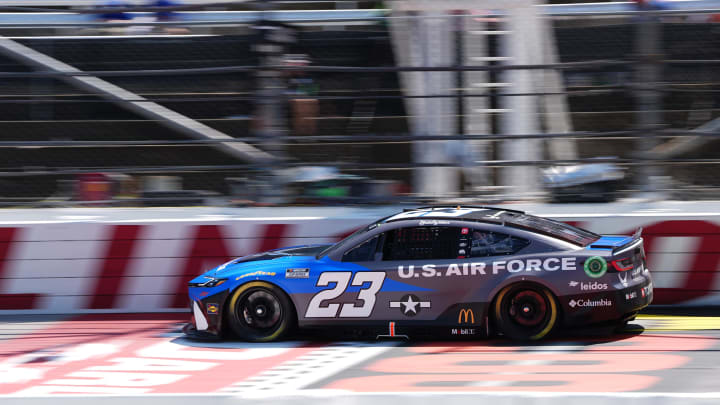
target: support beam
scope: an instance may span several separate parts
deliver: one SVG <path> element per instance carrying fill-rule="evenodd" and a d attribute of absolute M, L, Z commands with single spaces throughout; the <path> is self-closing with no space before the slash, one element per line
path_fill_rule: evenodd
<path fill-rule="evenodd" d="M 234 138 L 186 116 L 178 113 L 97 77 L 87 76 L 58 75 L 59 79 L 109 100 L 116 101 L 119 106 L 152 120 L 159 120 L 162 125 L 196 139 L 222 140 L 233 141 Z M 82 73 L 82 71 L 74 67 L 5 37 L 0 37 L 0 53 L 8 57 L 39 70 L 52 71 L 62 73 Z M 263 162 L 275 160 L 273 156 L 246 143 L 240 142 L 225 142 L 214 145 L 220 150 L 244 161 L 253 162 Z"/>
<path fill-rule="evenodd" d="M 455 55 L 453 19 L 438 10 L 420 14 L 432 18 L 400 18 L 392 19 L 390 25 L 393 46 L 398 64 L 405 66 L 448 66 L 454 63 Z M 419 139 L 413 145 L 413 162 L 421 164 L 451 164 L 453 149 L 462 148 L 462 143 L 455 141 L 423 141 L 422 136 L 457 135 L 457 115 L 456 100 L 449 98 L 411 98 L 404 101 L 410 115 L 409 124 L 411 132 Z M 423 197 L 438 199 L 452 197 L 457 194 L 459 183 L 459 173 L 456 168 L 446 167 L 423 167 L 415 170 L 413 181 L 413 191 Z M 417 96 L 442 94 L 451 95 L 454 87 L 454 72 L 401 72 L 400 77 L 402 87 L 408 95 Z M 393 11 L 393 16 L 403 16 L 406 14 Z M 404 2 L 392 2 L 393 8 Z"/>
<path fill-rule="evenodd" d="M 635 65 L 634 79 L 636 86 L 635 95 L 637 106 L 636 119 L 637 127 L 642 133 L 642 137 L 636 141 L 636 151 L 650 151 L 656 148 L 659 143 L 658 132 L 662 122 L 662 95 L 658 90 L 658 85 L 661 75 L 661 56 L 662 27 L 659 19 L 649 10 L 642 15 L 637 23 L 635 43 L 635 51 L 639 60 Z M 659 178 L 662 173 L 662 167 L 654 162 L 648 161 L 639 167 L 637 177 L 640 187 L 647 192 L 656 192 L 660 187 Z M 649 158 L 643 152 L 638 158 Z"/>
<path fill-rule="evenodd" d="M 525 95 L 519 96 L 505 96 L 501 98 L 501 107 L 510 111 L 502 115 L 502 132 L 509 135 L 535 134 L 540 132 L 537 97 L 529 94 L 534 92 L 539 72 L 525 69 L 526 70 L 510 70 L 503 73 L 504 81 L 511 84 L 504 93 Z M 520 7 L 509 9 L 505 28 L 513 33 L 504 37 L 504 50 L 510 59 L 507 64 L 523 65 L 537 63 L 538 41 L 539 30 L 536 26 L 538 15 L 535 9 L 528 3 L 526 7 Z M 508 187 L 511 194 L 516 197 L 525 197 L 539 193 L 539 172 L 534 166 L 512 166 L 504 168 L 501 172 L 501 184 Z M 541 157 L 540 139 L 513 139 L 510 135 L 502 144 L 502 159 L 512 161 L 536 161 Z"/>
<path fill-rule="evenodd" d="M 677 137 L 673 138 L 653 148 L 646 156 L 652 159 L 669 159 L 690 152 L 699 150 L 707 144 L 716 140 L 716 137 L 702 136 L 697 136 Z M 720 133 L 720 118 L 716 118 L 694 129 L 688 131 L 688 135 L 694 132 L 707 133 L 711 132 Z"/>
<path fill-rule="evenodd" d="M 562 93 L 565 89 L 561 71 L 553 69 L 542 70 L 542 80 L 536 81 L 536 91 L 552 93 L 541 97 L 541 112 L 544 118 L 546 132 L 551 133 L 568 133 L 573 131 L 569 111 L 567 95 Z M 552 21 L 546 16 L 538 13 L 537 22 L 539 26 L 540 52 L 539 58 L 542 64 L 556 64 L 560 62 Z M 554 138 L 547 140 L 550 160 L 573 160 L 578 158 L 577 146 L 575 140 L 563 138 Z"/>
<path fill-rule="evenodd" d="M 488 97 L 465 97 L 462 102 L 464 134 L 489 134 L 493 133 L 490 97 L 491 89 L 501 87 L 502 83 L 490 83 L 491 74 L 487 71 L 461 72 L 463 92 L 467 95 L 482 95 Z M 489 65 L 488 61 L 481 59 L 489 57 L 488 35 L 504 35 L 495 30 L 489 30 L 488 23 L 480 18 L 464 17 L 461 21 L 461 34 L 462 64 L 466 66 L 485 66 Z M 484 140 L 469 140 L 464 143 L 470 162 L 463 162 L 465 182 L 474 193 L 482 192 L 484 188 L 492 185 L 490 174 L 490 169 L 483 165 L 478 165 L 473 162 L 490 160 L 492 156 L 492 142 Z"/>

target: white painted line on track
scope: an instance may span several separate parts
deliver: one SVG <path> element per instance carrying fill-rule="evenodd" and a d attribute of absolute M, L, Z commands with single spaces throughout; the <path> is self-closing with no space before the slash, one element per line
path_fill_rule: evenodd
<path fill-rule="evenodd" d="M 375 396 L 390 397 L 445 397 L 449 396 L 498 397 L 511 396 L 521 398 L 548 398 L 573 397 L 631 398 L 651 398 L 655 397 L 668 398 L 699 398 L 720 399 L 720 392 L 598 392 L 533 391 L 430 391 L 414 392 L 410 391 L 386 392 L 357 392 L 333 389 L 324 390 L 319 389 L 315 390 L 302 390 L 279 395 L 266 392 L 262 396 L 253 391 L 247 398 L 270 397 L 276 396 L 280 398 L 291 396 L 306 398 L 317 398 L 343 396 L 352 397 L 371 397 Z"/>
<path fill-rule="evenodd" d="M 396 343 L 368 344 L 350 342 L 348 343 L 336 343 L 318 349 L 292 360 L 283 363 L 248 379 L 232 385 L 222 390 L 223 393 L 237 393 L 242 394 L 254 392 L 263 392 L 274 395 L 281 393 L 295 391 L 330 377 L 354 365 L 370 359 L 396 346 Z"/>
<path fill-rule="evenodd" d="M 720 392 L 624 392 L 612 393 L 606 392 L 524 391 L 437 391 L 407 392 L 403 391 L 393 392 L 357 392 L 333 389 L 314 389 L 310 390 L 287 391 L 280 395 L 266 392 L 264 396 L 254 392 L 249 395 L 241 395 L 230 393 L 194 393 L 172 394 L 160 393 L 111 395 L 113 394 L 53 394 L 28 396 L 14 394 L 0 395 L 0 399 L 7 398 L 44 398 L 52 400 L 56 398 L 71 399 L 75 398 L 99 401 L 112 398 L 140 398 L 144 397 L 163 398 L 257 398 L 277 397 L 278 399 L 291 397 L 304 398 L 322 398 L 342 396 L 349 397 L 456 397 L 469 396 L 478 398 L 485 397 L 501 397 L 510 396 L 520 398 L 548 398 L 571 397 L 632 398 L 659 398 L 720 399 Z"/>

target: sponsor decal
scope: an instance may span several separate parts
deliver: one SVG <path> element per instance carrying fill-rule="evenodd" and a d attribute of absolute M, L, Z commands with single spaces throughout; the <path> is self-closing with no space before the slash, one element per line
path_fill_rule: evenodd
<path fill-rule="evenodd" d="M 275 272 L 255 271 L 255 272 L 244 274 L 240 276 L 239 276 L 235 279 L 238 280 L 248 277 L 257 276 L 275 276 L 276 274 Z"/>
<path fill-rule="evenodd" d="M 420 227 L 421 226 L 431 225 L 429 226 L 445 225 L 450 224 L 450 221 L 442 220 L 420 220 L 419 223 Z"/>
<path fill-rule="evenodd" d="M 569 303 L 570 308 L 581 307 L 610 307 L 614 304 L 608 299 L 603 298 L 601 299 L 593 299 L 595 300 L 587 299 L 577 299 L 579 300 L 572 299 Z"/>
<path fill-rule="evenodd" d="M 399 301 L 389 301 L 389 308 L 400 308 L 402 314 L 411 317 L 416 315 L 420 312 L 422 308 L 431 308 L 431 301 L 422 301 L 416 296 L 412 294 L 407 294 L 402 297 Z"/>
<path fill-rule="evenodd" d="M 465 235 L 469 234 L 469 228 L 462 228 L 461 233 L 461 234 Z"/>
<path fill-rule="evenodd" d="M 206 309 L 208 314 L 216 314 L 219 312 L 219 308 L 218 304 L 214 303 L 207 303 L 206 305 Z"/>
<path fill-rule="evenodd" d="M 551 272 L 558 271 L 574 271 L 576 268 L 576 258 L 572 257 L 538 259 L 534 259 L 499 261 L 488 263 L 483 262 L 471 263 L 455 263 L 439 268 L 439 266 L 434 264 L 417 265 L 400 265 L 397 269 L 399 278 L 426 278 L 460 276 L 470 276 L 505 273 L 534 272 L 547 271 Z"/>
<path fill-rule="evenodd" d="M 476 329 L 474 328 L 452 328 L 451 330 L 451 334 L 454 335 L 475 335 L 476 333 Z"/>
<path fill-rule="evenodd" d="M 206 291 L 202 291 L 200 294 L 201 297 L 207 296 L 210 293 Z"/>
<path fill-rule="evenodd" d="M 570 281 L 569 284 L 570 287 L 575 287 L 579 286 L 581 291 L 591 291 L 606 290 L 610 287 L 608 284 L 596 282 L 590 282 L 588 283 L 584 282 Z"/>
<path fill-rule="evenodd" d="M 584 264 L 584 271 L 589 277 L 596 278 L 602 277 L 606 273 L 607 269 L 607 264 L 604 258 L 598 256 L 594 256 L 587 259 Z"/>
<path fill-rule="evenodd" d="M 629 293 L 626 293 L 625 295 L 625 299 L 627 300 L 631 300 L 637 298 L 638 294 L 637 291 L 633 291 Z M 643 295 L 644 297 L 644 294 Z"/>
<path fill-rule="evenodd" d="M 475 318 L 473 310 L 470 308 L 464 308 L 462 309 L 461 309 L 458 315 L 457 323 L 460 324 L 467 323 L 474 324 L 475 322 Z"/>
<path fill-rule="evenodd" d="M 436 209 L 432 210 L 432 216 L 437 217 L 445 217 L 447 218 L 458 217 L 480 210 L 478 209 L 473 209 L 469 208 L 465 209 L 459 209 L 450 208 L 446 209 Z M 417 218 L 426 215 L 431 211 L 425 210 L 417 210 L 415 211 L 410 211 L 401 213 L 391 217 L 386 220 L 389 221 L 393 221 L 401 219 L 412 218 Z"/>
<path fill-rule="evenodd" d="M 338 316 L 342 318 L 366 318 L 370 317 L 376 302 L 376 295 L 381 289 L 386 276 L 386 272 L 358 272 L 354 273 L 350 272 L 329 271 L 320 273 L 315 286 L 320 287 L 332 286 L 328 289 L 322 289 L 311 298 L 304 316 L 311 318 L 332 318 Z M 360 286 L 360 290 L 355 290 L 356 296 L 353 298 L 347 297 L 345 303 L 332 302 L 348 290 L 348 285 Z M 359 302 L 363 303 L 357 306 Z"/>
<path fill-rule="evenodd" d="M 309 278 L 309 274 L 310 270 L 309 268 L 290 268 L 286 269 L 285 277 L 287 278 L 298 279 L 305 279 Z"/>
<path fill-rule="evenodd" d="M 628 276 L 627 272 L 621 272 L 619 273 L 618 274 L 618 279 L 622 284 L 623 286 L 627 286 L 628 284 Z"/>

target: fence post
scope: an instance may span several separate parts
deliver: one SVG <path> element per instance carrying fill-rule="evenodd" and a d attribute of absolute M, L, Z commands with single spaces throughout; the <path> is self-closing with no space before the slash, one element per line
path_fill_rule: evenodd
<path fill-rule="evenodd" d="M 295 34 L 291 28 L 283 24 L 262 18 L 252 27 L 256 33 L 257 42 L 253 46 L 257 60 L 258 68 L 256 75 L 256 91 L 257 97 L 252 119 L 251 130 L 256 136 L 262 140 L 263 149 L 278 159 L 267 165 L 260 167 L 259 179 L 264 186 L 260 191 L 259 200 L 263 203 L 281 204 L 288 201 L 288 195 L 286 174 L 279 170 L 286 167 L 287 159 L 287 152 L 281 138 L 288 134 L 286 114 L 288 104 L 285 95 L 287 87 L 286 80 L 278 66 L 282 66 L 287 44 L 295 41 Z M 263 1 L 263 7 L 268 7 Z"/>
<path fill-rule="evenodd" d="M 639 165 L 638 180 L 641 190 L 647 192 L 657 192 L 659 187 L 658 183 L 661 172 L 660 167 L 648 153 L 658 144 L 657 134 L 662 121 L 662 105 L 661 94 L 658 89 L 661 72 L 661 52 L 662 28 L 658 14 L 649 8 L 642 11 L 637 24 L 635 43 L 636 62 L 635 67 L 635 95 L 637 106 L 636 118 L 637 130 L 640 131 L 640 136 L 636 144 L 636 158 L 647 161 L 644 165 Z"/>

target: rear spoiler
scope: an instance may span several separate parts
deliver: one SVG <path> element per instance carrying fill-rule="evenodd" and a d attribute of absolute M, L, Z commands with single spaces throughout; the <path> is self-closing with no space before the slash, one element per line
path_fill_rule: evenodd
<path fill-rule="evenodd" d="M 623 245 L 617 247 L 613 249 L 612 254 L 615 255 L 625 252 L 625 251 L 634 249 L 638 247 L 638 246 L 642 246 L 643 241 L 642 236 L 641 237 L 643 228 L 641 226 L 632 236 L 631 241 Z"/>

